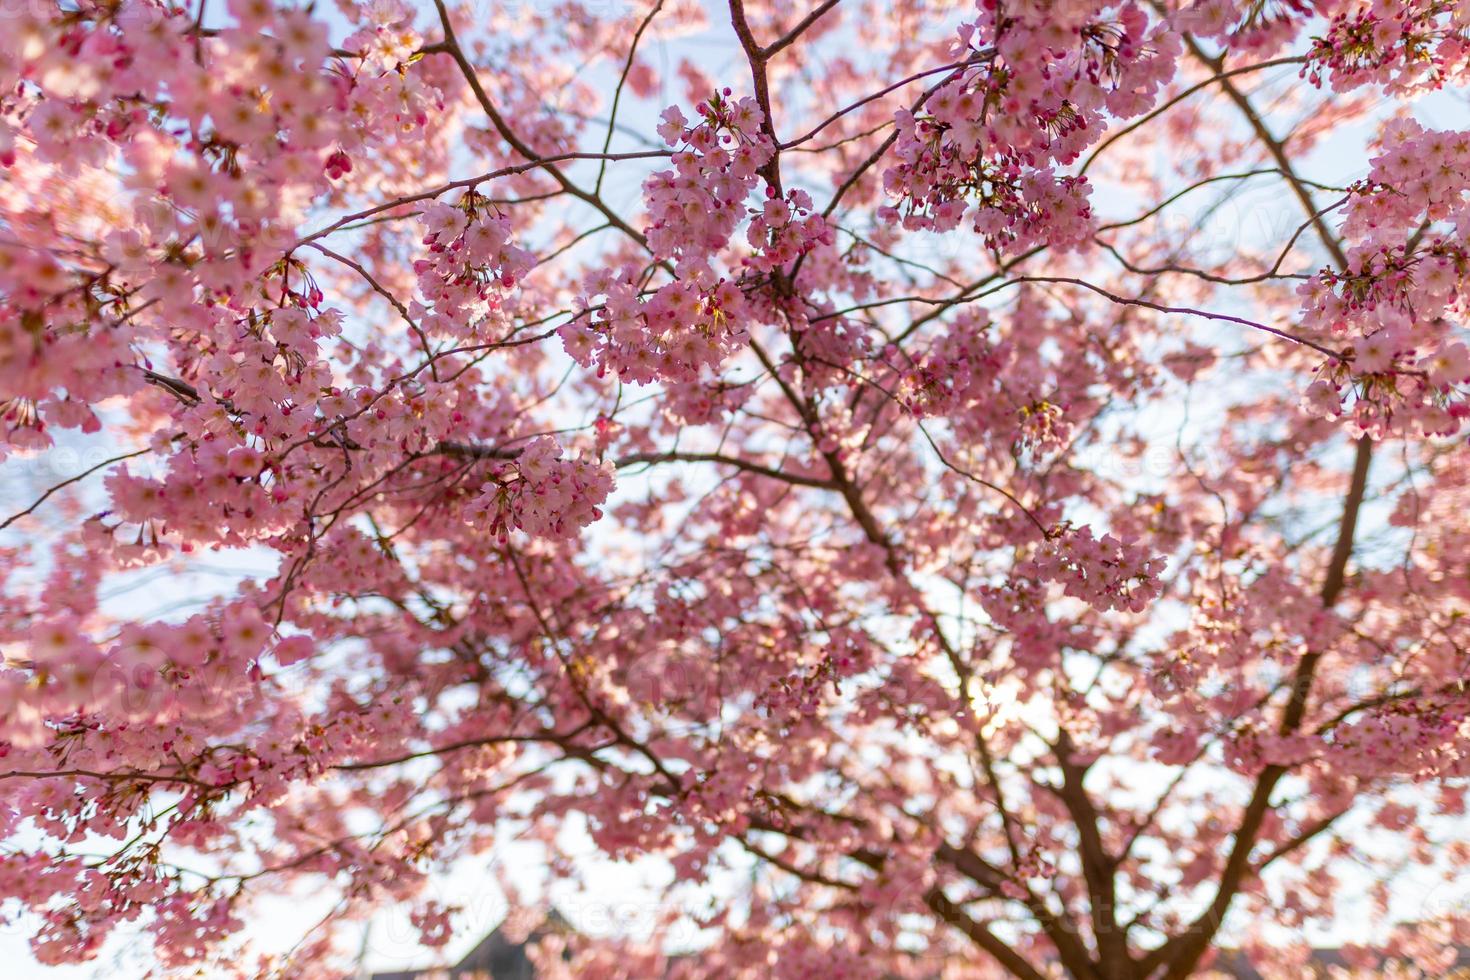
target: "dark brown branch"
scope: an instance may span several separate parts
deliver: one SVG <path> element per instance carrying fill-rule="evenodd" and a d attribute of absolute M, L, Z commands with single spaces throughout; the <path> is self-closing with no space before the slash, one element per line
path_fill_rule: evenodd
<path fill-rule="evenodd" d="M 1054 752 L 1062 777 L 1062 785 L 1055 790 L 1077 829 L 1079 857 L 1088 894 L 1091 919 L 1102 975 L 1121 978 L 1131 966 L 1126 935 L 1118 926 L 1116 915 L 1117 904 L 1115 870 L 1117 861 L 1106 851 L 1100 832 L 1098 812 L 1084 785 L 1086 768 L 1072 761 L 1074 746 L 1064 727 L 1059 733 Z"/>
<path fill-rule="evenodd" d="M 1237 830 L 1213 900 L 1204 912 L 1184 930 L 1147 955 L 1140 966 L 1145 977 L 1163 967 L 1165 980 L 1182 980 L 1190 974 L 1216 935 L 1234 898 L 1253 872 L 1251 853 L 1271 807 L 1270 796 L 1288 769 L 1278 765 L 1269 765 L 1261 772 Z M 1346 568 L 1351 556 L 1360 507 L 1365 496 L 1373 448 L 1373 442 L 1366 435 L 1357 442 L 1355 462 L 1336 541 L 1320 593 L 1324 607 L 1334 605 L 1346 581 Z M 1322 655 L 1319 650 L 1304 654 L 1292 678 L 1290 698 L 1283 711 L 1279 731 L 1284 735 L 1294 733 L 1300 726 L 1306 711 L 1314 676 Z"/>
<path fill-rule="evenodd" d="M 767 55 L 755 39 L 748 22 L 744 8 L 743 0 L 730 0 L 731 23 L 747 59 L 750 70 L 755 99 L 762 113 L 762 129 L 771 141 L 771 158 L 761 166 L 759 171 L 777 198 L 783 197 L 779 157 L 780 143 L 776 135 L 766 67 Z"/>
<path fill-rule="evenodd" d="M 761 50 L 763 58 L 768 59 L 794 42 L 822 16 L 840 3 L 842 0 L 826 0 L 813 10 L 784 35 Z"/>
<path fill-rule="evenodd" d="M 744 472 L 766 477 L 790 484 L 828 490 L 840 489 L 833 481 L 791 473 L 748 460 L 716 453 L 706 453 L 669 451 L 636 453 L 621 457 L 613 462 L 619 468 L 643 464 L 649 465 L 672 462 L 708 462 L 732 466 Z M 512 461 L 519 457 L 521 449 L 491 447 L 455 442 L 443 442 L 436 447 L 435 454 L 503 461 Z"/>

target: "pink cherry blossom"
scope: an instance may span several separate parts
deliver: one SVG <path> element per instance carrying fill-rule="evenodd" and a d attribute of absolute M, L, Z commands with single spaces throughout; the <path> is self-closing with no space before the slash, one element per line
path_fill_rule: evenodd
<path fill-rule="evenodd" d="M 0 918 L 44 966 L 101 963 L 129 942 L 159 976 L 340 977 L 355 971 L 364 920 L 398 913 L 427 953 L 449 955 L 483 924 L 449 882 L 506 843 L 517 860 L 488 862 L 514 910 L 504 934 L 528 937 L 557 896 L 575 895 L 584 920 L 528 942 L 544 977 L 1187 978 L 1242 957 L 1272 977 L 1311 972 L 1309 937 L 1330 936 L 1358 970 L 1443 975 L 1470 938 L 1463 892 L 1470 660 L 1470 129 L 1456 112 L 1470 80 L 1467 4 L 1437 0 L 980 0 L 972 4 L 687 2 L 220 4 L 86 1 L 6 6 L 0 42 L 0 835 Z M 661 891 L 628 929 L 594 922 L 607 866 L 655 870 Z M 261 910 L 308 894 L 329 899 L 326 918 L 262 944 Z M 1426 899 L 1403 882 L 1439 876 L 1455 891 Z"/>

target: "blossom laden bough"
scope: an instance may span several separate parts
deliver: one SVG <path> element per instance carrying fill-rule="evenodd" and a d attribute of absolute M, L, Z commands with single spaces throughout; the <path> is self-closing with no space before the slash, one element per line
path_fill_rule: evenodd
<path fill-rule="evenodd" d="M 1354 964 L 1409 958 L 1434 973 L 1470 935 L 1460 904 L 1375 933 L 1336 896 L 1366 892 L 1388 922 L 1403 866 L 1459 873 L 1470 717 L 1470 475 L 1465 456 L 1470 131 L 1410 100 L 1470 83 L 1465 4 L 1347 0 L 983 1 L 935 13 L 919 3 L 514 5 L 344 3 L 331 12 L 272 0 L 80 2 L 9 9 L 0 38 L 0 470 L 10 505 L 0 519 L 0 908 L 46 964 L 87 962 L 141 931 L 161 975 L 342 976 L 364 917 L 395 906 L 430 950 L 465 938 L 467 898 L 442 893 L 442 873 L 509 840 L 539 852 L 558 887 L 589 888 L 598 860 L 657 863 L 671 883 L 641 928 L 544 937 L 530 952 L 547 976 L 1188 976 L 1236 945 L 1265 973 L 1299 974 L 1304 953 L 1285 934 L 1351 933 Z M 337 900 L 321 924 L 274 946 L 251 929 L 259 898 L 305 889 Z M 501 876 L 507 896 L 535 891 L 524 875 Z M 1219 238 L 1223 213 L 1252 227 Z"/>

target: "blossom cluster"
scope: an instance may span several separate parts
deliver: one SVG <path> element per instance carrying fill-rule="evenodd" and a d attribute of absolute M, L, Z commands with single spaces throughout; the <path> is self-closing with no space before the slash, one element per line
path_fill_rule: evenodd
<path fill-rule="evenodd" d="M 584 285 L 584 314 L 558 329 L 567 352 L 581 365 L 612 371 L 623 380 L 642 383 L 656 381 L 685 382 L 700 378 L 701 372 L 716 368 L 747 339 L 748 301 L 735 282 L 703 272 L 694 272 L 645 294 L 639 292 L 637 270 L 627 266 L 619 271 L 605 270 L 592 274 Z"/>
<path fill-rule="evenodd" d="M 1389 94 L 1405 94 L 1462 83 L 1470 72 L 1470 12 L 1463 4 L 1441 0 L 1373 0 L 1367 3 L 1342 3 L 1324 33 L 1315 39 L 1303 74 L 1319 86 L 1326 79 L 1343 91 L 1363 85 L 1381 85 Z"/>
<path fill-rule="evenodd" d="M 707 267 L 712 256 L 725 246 L 746 214 L 745 201 L 758 182 L 758 172 L 775 150 L 763 126 L 763 115 L 753 98 L 732 99 L 728 89 L 714 94 L 697 106 L 698 119 L 692 124 L 676 106 L 664 110 L 658 132 L 669 146 L 678 148 L 671 159 L 675 169 L 656 172 L 643 183 L 643 198 L 649 216 L 645 235 L 656 257 L 678 261 L 681 269 L 697 270 Z"/>
<path fill-rule="evenodd" d="M 234 718 L 253 698 L 240 683 L 271 644 L 271 632 L 257 608 L 249 602 L 236 602 L 175 624 L 147 623 L 129 624 L 108 640 L 94 636 L 85 617 L 59 603 L 53 608 L 37 609 L 28 629 L 30 658 L 23 675 L 9 672 L 0 677 L 1 739 L 13 748 L 41 747 L 51 742 L 46 718 L 69 718 L 80 730 L 111 731 L 114 752 L 149 751 L 152 731 Z"/>
<path fill-rule="evenodd" d="M 1109 533 L 1097 539 L 1091 528 L 1062 526 L 1052 532 L 1022 569 L 1023 573 L 1041 580 L 1062 583 L 1066 595 L 1083 600 L 1095 608 L 1139 612 L 1161 593 L 1160 575 L 1168 561 L 1165 557 L 1152 554 L 1144 542 L 1121 540 Z"/>
<path fill-rule="evenodd" d="M 396 71 L 398 63 L 349 72 L 328 43 L 327 27 L 307 12 L 248 2 L 230 4 L 237 25 L 203 33 L 187 12 L 142 0 L 116 4 L 85 4 L 74 13 L 48 17 L 35 5 L 17 9 L 0 44 L 0 149 L 9 168 L 2 196 L 10 235 L 0 250 L 0 388 L 6 392 L 3 444 L 32 448 L 50 443 L 49 427 L 96 428 L 89 402 L 140 391 L 147 377 L 132 367 L 139 347 L 188 353 L 234 343 L 259 282 L 292 243 L 295 227 L 315 199 L 348 179 L 351 153 L 376 153 L 389 165 L 425 124 L 439 96 L 418 74 Z M 53 234 L 94 245 L 58 254 L 45 245 Z M 401 26 L 404 10 L 384 3 L 373 12 Z M 58 195 L 76 205 L 57 208 Z M 367 124 L 390 117 L 396 125 Z"/>
<path fill-rule="evenodd" d="M 1040 243 L 1064 250 L 1081 244 L 1092 232 L 1087 179 L 1056 173 L 1056 166 L 1069 164 L 1102 135 L 1108 116 L 1121 119 L 1141 114 L 1153 105 L 1161 84 L 1170 74 L 1182 44 L 1165 23 L 1151 25 L 1141 6 L 1129 3 L 1112 12 L 1103 4 L 1078 3 L 1061 12 L 1049 5 L 1011 9 L 982 4 L 982 19 L 961 29 L 959 49 L 968 56 L 965 65 L 935 91 L 919 111 L 900 110 L 896 116 L 898 165 L 884 172 L 885 188 L 900 201 L 882 213 L 910 229 L 951 231 L 967 216 L 990 249 L 1017 253 Z"/>
<path fill-rule="evenodd" d="M 420 219 L 426 232 L 423 242 L 428 248 L 428 255 L 414 263 L 421 300 L 409 308 L 427 335 L 463 338 L 484 338 L 489 326 L 499 325 L 498 313 L 505 294 L 534 266 L 534 255 L 513 243 L 513 231 L 509 218 L 477 192 L 468 192 L 455 205 L 437 200 L 426 206 Z"/>
<path fill-rule="evenodd" d="M 1063 370 L 1083 374 L 1082 364 L 1053 364 L 1033 338 L 1049 327 L 1032 306 L 1021 305 L 1007 325 L 996 324 L 986 311 L 965 312 L 955 318 L 954 328 L 939 336 L 924 357 L 908 369 L 901 392 L 906 408 L 917 416 L 948 419 L 959 437 L 971 445 L 992 438 L 1000 445 L 1013 445 L 1039 455 L 1060 449 L 1069 442 L 1075 424 L 1064 406 L 1053 400 Z M 1007 378 L 1004 397 L 996 397 L 994 378 Z"/>
<path fill-rule="evenodd" d="M 513 529 L 544 537 L 559 538 L 574 536 L 580 528 L 600 518 L 602 514 L 600 508 L 613 488 L 613 477 L 610 466 L 583 459 L 570 460 L 562 458 L 562 450 L 554 438 L 540 437 L 531 441 L 515 456 L 513 472 L 488 482 L 467 513 L 477 523 L 488 527 L 489 533 L 504 538 Z"/>
<path fill-rule="evenodd" d="M 1410 119 L 1391 122 L 1383 132 L 1383 153 L 1373 159 L 1369 177 L 1352 193 L 1342 231 L 1351 243 L 1346 269 L 1326 268 L 1302 287 L 1305 326 L 1347 347 L 1348 357 L 1325 364 L 1305 396 L 1312 412 L 1328 416 L 1349 414 L 1359 430 L 1378 434 L 1397 431 L 1449 434 L 1458 430 L 1469 413 L 1464 386 L 1470 379 L 1470 353 L 1462 339 L 1461 326 L 1470 307 L 1470 253 L 1464 244 L 1470 211 L 1470 132 L 1427 130 Z"/>
<path fill-rule="evenodd" d="M 756 252 L 745 260 L 747 266 L 759 272 L 767 272 L 792 262 L 819 245 L 832 245 L 835 237 L 822 215 L 813 213 L 813 203 L 809 194 L 799 188 L 787 191 L 784 199 L 777 197 L 773 188 L 768 188 L 768 197 L 759 209 L 752 208 L 747 229 L 747 240 Z"/>

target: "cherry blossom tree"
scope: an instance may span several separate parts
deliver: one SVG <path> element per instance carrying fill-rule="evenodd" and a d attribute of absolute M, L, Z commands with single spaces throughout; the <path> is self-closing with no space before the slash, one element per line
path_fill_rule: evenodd
<path fill-rule="evenodd" d="M 580 880 L 561 830 L 577 819 L 606 861 L 664 860 L 674 884 L 650 935 L 559 935 L 536 952 L 544 976 L 1180 978 L 1207 970 L 1227 945 L 1275 976 L 1299 976 L 1312 934 L 1342 935 L 1361 970 L 1404 959 L 1435 976 L 1470 933 L 1464 906 L 1401 909 L 1405 869 L 1464 875 L 1470 650 L 1470 357 L 1462 340 L 1470 288 L 1470 7 L 1461 0 L 892 0 L 471 3 L 339 0 L 331 11 L 260 0 L 8 0 L 0 5 L 0 528 L 0 910 L 46 963 L 88 961 L 119 931 L 151 932 L 161 974 L 342 976 L 362 916 L 402 906 L 431 947 L 454 937 L 455 906 L 434 875 L 508 839 L 535 842 L 557 879 Z M 286 953 L 251 948 L 252 902 L 305 885 L 338 898 Z M 201 561 L 234 556 L 262 567 L 185 606 L 147 606 L 125 583 L 177 581 Z M 700 929 L 695 956 L 668 940 L 682 923 Z"/>

